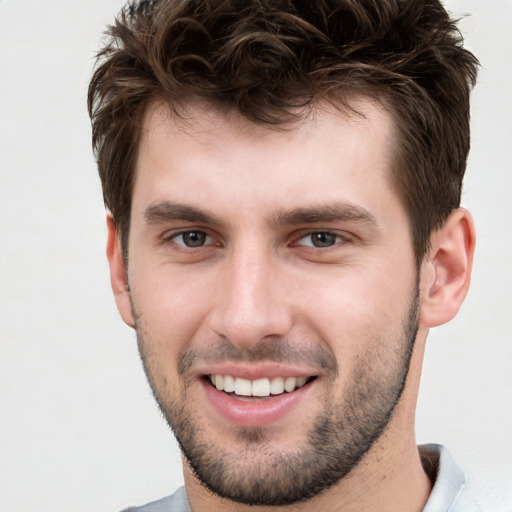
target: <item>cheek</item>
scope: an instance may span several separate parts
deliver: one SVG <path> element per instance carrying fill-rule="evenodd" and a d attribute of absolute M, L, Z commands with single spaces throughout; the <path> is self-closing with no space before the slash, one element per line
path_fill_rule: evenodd
<path fill-rule="evenodd" d="M 146 343 L 162 356 L 170 361 L 175 361 L 177 354 L 196 334 L 201 327 L 207 311 L 207 285 L 198 277 L 186 272 L 170 273 L 164 269 L 139 275 L 137 280 L 132 286 L 132 295 L 138 316 L 139 324 L 144 331 Z"/>
<path fill-rule="evenodd" d="M 400 332 L 411 301 L 414 279 L 410 276 L 401 276 L 397 279 L 388 277 L 389 273 L 376 272 L 371 274 L 363 269 L 353 272 L 348 272 L 337 279 L 332 279 L 309 296 L 308 305 L 304 310 L 306 320 L 312 327 L 326 341 L 341 360 L 353 357 L 373 340 L 394 337 Z"/>

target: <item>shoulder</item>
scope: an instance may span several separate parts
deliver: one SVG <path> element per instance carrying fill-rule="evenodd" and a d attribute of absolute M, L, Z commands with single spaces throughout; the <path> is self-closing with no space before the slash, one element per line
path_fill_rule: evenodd
<path fill-rule="evenodd" d="M 190 508 L 188 502 L 184 488 L 180 487 L 174 494 L 141 506 L 124 509 L 122 512 L 190 512 Z"/>

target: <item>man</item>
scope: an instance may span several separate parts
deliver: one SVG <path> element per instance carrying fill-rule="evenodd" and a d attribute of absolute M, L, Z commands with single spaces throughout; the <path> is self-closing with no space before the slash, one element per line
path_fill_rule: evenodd
<path fill-rule="evenodd" d="M 334 1 L 251 0 L 237 1 L 154 0 L 129 4 L 109 31 L 111 38 L 102 50 L 88 93 L 94 145 L 108 213 L 108 255 L 113 290 L 122 319 L 136 330 L 142 362 L 156 399 L 183 451 L 185 490 L 136 510 L 153 511 L 313 510 L 318 511 L 471 511 L 479 509 L 465 489 L 463 475 L 443 446 L 416 447 L 414 432 L 414 413 L 428 328 L 445 323 L 455 316 L 468 290 L 475 238 L 472 216 L 458 205 L 469 145 L 469 92 L 476 79 L 477 60 L 462 46 L 461 36 L 438 0 Z"/>

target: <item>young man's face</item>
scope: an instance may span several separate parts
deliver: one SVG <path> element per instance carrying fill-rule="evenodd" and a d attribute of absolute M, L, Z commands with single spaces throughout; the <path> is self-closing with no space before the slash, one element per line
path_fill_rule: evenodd
<path fill-rule="evenodd" d="M 162 106 L 153 107 L 146 119 L 134 185 L 127 271 L 134 319 L 146 372 L 161 408 L 173 428 L 191 467 L 206 485 L 221 496 L 246 503 L 279 505 L 299 501 L 337 482 L 355 467 L 385 429 L 402 391 L 417 330 L 418 278 L 407 215 L 392 185 L 391 167 L 393 127 L 389 116 L 368 101 L 355 105 L 365 116 L 345 115 L 332 109 L 316 110 L 310 118 L 282 131 L 255 126 L 235 115 L 197 107 L 191 109 L 189 121 L 178 121 Z M 120 303 L 124 318 L 130 323 L 132 312 L 128 302 Z"/>

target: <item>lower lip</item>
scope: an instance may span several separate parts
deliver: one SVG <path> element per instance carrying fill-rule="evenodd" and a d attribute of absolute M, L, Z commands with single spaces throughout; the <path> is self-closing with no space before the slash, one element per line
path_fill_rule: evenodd
<path fill-rule="evenodd" d="M 219 415 L 228 422 L 237 426 L 252 427 L 266 426 L 279 420 L 287 415 L 301 403 L 305 398 L 312 386 L 312 382 L 290 393 L 285 393 L 278 395 L 259 401 L 241 401 L 222 391 L 217 390 L 206 381 L 203 381 L 203 387 L 208 400 Z"/>

